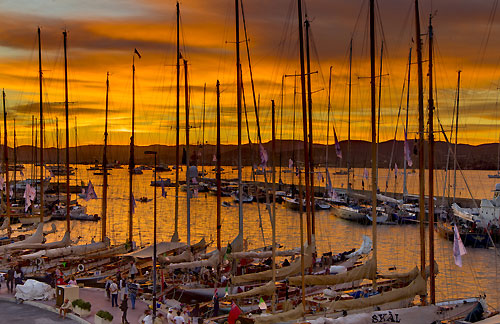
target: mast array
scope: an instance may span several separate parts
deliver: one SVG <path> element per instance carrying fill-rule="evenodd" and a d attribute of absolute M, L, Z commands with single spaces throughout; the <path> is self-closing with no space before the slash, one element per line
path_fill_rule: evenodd
<path fill-rule="evenodd" d="M 38 28 L 38 37 L 39 75 L 39 106 L 40 110 L 39 114 L 40 118 L 40 209 L 40 222 L 43 223 L 44 221 L 44 169 L 44 138 L 43 131 L 44 127 L 43 114 L 43 97 L 42 78 L 43 74 L 42 69 L 41 44 L 41 35 L 40 28 Z"/>
<path fill-rule="evenodd" d="M 4 148 L 3 152 L 4 156 L 5 183 L 5 188 L 4 192 L 6 199 L 6 216 L 8 220 L 8 236 L 10 239 L 11 233 L 11 214 L 10 191 L 9 174 L 8 151 L 8 145 L 7 138 L 8 140 L 7 131 L 7 115 L 5 103 L 6 96 L 4 89 L 2 92 L 3 110 L 4 122 Z"/>
<path fill-rule="evenodd" d="M 66 157 L 66 228 L 67 232 L 70 232 L 70 178 L 69 155 L 69 114 L 68 91 L 68 77 L 67 54 L 67 32 L 65 31 L 63 32 L 64 46 L 64 59 L 65 81 L 65 116 L 66 130 L 65 128 L 66 149 L 65 153 Z M 58 164 L 58 172 L 59 170 L 59 162 Z M 59 191 L 59 184 L 58 186 L 58 193 Z"/>
<path fill-rule="evenodd" d="M 101 224 L 102 228 L 101 235 L 101 241 L 104 241 L 107 235 L 107 193 L 108 185 L 107 156 L 108 134 L 108 109 L 109 87 L 109 72 L 107 72 L 106 85 L 106 91 L 105 114 L 105 126 L 104 137 L 103 164 L 103 183 L 102 206 L 102 213 Z"/>
<path fill-rule="evenodd" d="M 235 0 L 235 19 L 236 41 L 236 59 L 237 89 L 237 110 L 238 154 L 238 199 L 239 203 L 238 206 L 239 224 L 238 231 L 240 239 L 244 238 L 243 237 L 243 203 L 242 168 L 242 151 L 241 144 L 242 131 L 241 127 L 242 121 L 242 92 L 241 94 L 242 87 L 241 76 L 240 53 L 240 49 L 239 45 L 240 41 L 239 22 L 239 0 Z"/>

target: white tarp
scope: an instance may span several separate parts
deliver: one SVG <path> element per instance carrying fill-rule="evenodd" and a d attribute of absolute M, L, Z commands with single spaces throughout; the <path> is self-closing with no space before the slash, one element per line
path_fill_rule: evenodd
<path fill-rule="evenodd" d="M 24 285 L 16 285 L 16 291 L 15 298 L 25 300 L 49 300 L 54 298 L 54 289 L 50 285 L 32 279 L 28 279 Z"/>

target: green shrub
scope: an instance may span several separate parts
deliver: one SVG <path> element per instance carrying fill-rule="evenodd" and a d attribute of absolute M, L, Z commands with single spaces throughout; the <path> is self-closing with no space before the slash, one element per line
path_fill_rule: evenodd
<path fill-rule="evenodd" d="M 90 311 L 91 309 L 91 303 L 89 302 L 87 302 L 81 299 L 75 299 L 72 303 L 73 307 L 75 307 L 77 306 L 84 310 Z"/>
<path fill-rule="evenodd" d="M 97 316 L 102 318 L 110 322 L 112 322 L 113 318 L 113 314 L 112 316 L 108 311 L 101 310 L 96 313 Z"/>

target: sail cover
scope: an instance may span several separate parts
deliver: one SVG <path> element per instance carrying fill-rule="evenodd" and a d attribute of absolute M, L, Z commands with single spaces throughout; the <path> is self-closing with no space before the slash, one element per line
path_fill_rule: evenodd
<path fill-rule="evenodd" d="M 302 317 L 305 312 L 302 305 L 302 303 L 295 308 L 289 311 L 284 312 L 271 315 L 263 315 L 254 317 L 254 324 L 271 324 L 292 321 Z"/>
<path fill-rule="evenodd" d="M 273 294 L 275 290 L 276 287 L 274 282 L 271 281 L 263 285 L 253 288 L 250 290 L 232 295 L 230 295 L 226 298 L 230 299 L 234 299 L 243 298 L 254 296 L 269 296 Z"/>
<path fill-rule="evenodd" d="M 304 276 L 304 283 L 309 286 L 316 285 L 335 285 L 339 284 L 353 281 L 361 279 L 374 279 L 376 276 L 376 266 L 374 261 L 371 259 L 361 266 L 346 272 L 334 275 L 308 275 Z M 300 286 L 302 283 L 302 278 L 300 276 L 289 278 L 289 284 L 295 286 Z"/>
<path fill-rule="evenodd" d="M 406 299 L 415 297 L 417 295 L 426 295 L 426 281 L 419 275 L 406 287 L 396 289 L 366 298 L 362 298 L 347 300 L 332 301 L 328 306 L 329 310 L 338 311 L 366 308 Z"/>

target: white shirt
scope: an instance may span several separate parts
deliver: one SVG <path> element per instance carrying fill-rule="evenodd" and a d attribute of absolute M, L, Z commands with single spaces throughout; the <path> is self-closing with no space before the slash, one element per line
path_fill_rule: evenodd
<path fill-rule="evenodd" d="M 135 264 L 132 264 L 131 268 L 130 269 L 130 274 L 137 274 L 138 272 L 137 268 Z"/>
<path fill-rule="evenodd" d="M 113 282 L 110 286 L 110 290 L 111 294 L 117 294 L 118 292 L 118 288 L 117 284 Z"/>
<path fill-rule="evenodd" d="M 169 324 L 173 324 L 174 322 L 174 317 L 175 317 L 173 313 L 171 312 L 170 311 L 167 315 L 167 321 Z"/>
<path fill-rule="evenodd" d="M 179 316 L 175 316 L 174 319 L 175 324 L 184 324 L 185 322 L 184 318 L 183 317 L 178 315 Z"/>
<path fill-rule="evenodd" d="M 145 324 L 153 324 L 152 317 L 152 315 L 148 315 L 144 317 L 142 321 Z"/>

